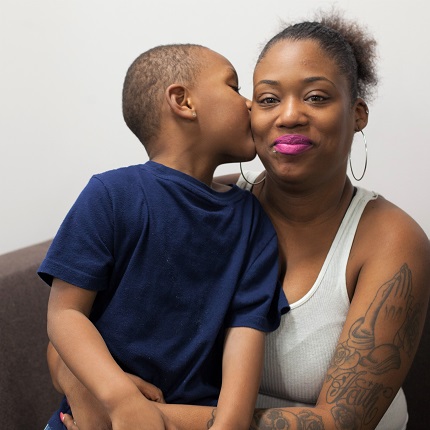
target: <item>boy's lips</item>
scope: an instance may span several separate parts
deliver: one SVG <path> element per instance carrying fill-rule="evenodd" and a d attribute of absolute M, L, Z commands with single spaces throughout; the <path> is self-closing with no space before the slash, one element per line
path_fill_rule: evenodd
<path fill-rule="evenodd" d="M 305 136 L 296 134 L 289 134 L 278 137 L 273 144 L 274 152 L 276 152 L 287 155 L 297 155 L 302 153 L 306 151 L 312 147 L 312 143 L 310 139 Z"/>

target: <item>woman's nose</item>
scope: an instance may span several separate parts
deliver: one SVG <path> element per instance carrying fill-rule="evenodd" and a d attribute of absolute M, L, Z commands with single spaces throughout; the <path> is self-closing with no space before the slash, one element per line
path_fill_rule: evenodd
<path fill-rule="evenodd" d="M 305 111 L 305 107 L 301 101 L 291 98 L 290 98 L 280 103 L 279 109 L 279 114 L 276 121 L 276 125 L 279 127 L 285 127 L 292 128 L 298 126 L 305 125 L 308 119 Z"/>

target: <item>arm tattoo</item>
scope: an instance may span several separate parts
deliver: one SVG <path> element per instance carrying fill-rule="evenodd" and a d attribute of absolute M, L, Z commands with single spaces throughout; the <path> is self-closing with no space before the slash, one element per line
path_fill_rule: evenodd
<path fill-rule="evenodd" d="M 337 347 L 329 368 L 326 381 L 331 383 L 326 398 L 328 403 L 334 405 L 331 412 L 336 422 L 337 429 L 360 429 L 362 424 L 369 424 L 378 413 L 378 402 L 381 398 L 390 399 L 394 396 L 394 389 L 374 381 L 373 375 L 382 375 L 394 369 L 399 369 L 401 365 L 401 351 L 411 356 L 418 344 L 419 338 L 419 324 L 422 314 L 419 305 L 413 303 L 412 290 L 412 280 L 410 268 L 405 264 L 393 278 L 379 288 L 365 315 L 357 320 L 351 327 L 348 339 Z M 395 328 L 395 334 L 391 342 L 382 344 L 378 342 L 378 334 L 386 329 L 386 323 Z"/>
<path fill-rule="evenodd" d="M 382 375 L 401 366 L 401 351 L 411 357 L 417 347 L 419 340 L 419 328 L 423 313 L 419 304 L 414 302 L 412 294 L 412 276 L 409 268 L 405 263 L 392 278 L 380 287 L 364 316 L 356 320 L 352 325 L 347 340 L 337 346 L 330 364 L 326 379 L 330 385 L 326 395 L 327 403 L 333 405 L 331 411 L 337 430 L 357 430 L 370 423 L 378 413 L 378 402 L 382 399 L 391 400 L 395 394 L 393 388 L 375 381 L 374 376 Z M 294 413 L 285 408 L 256 410 L 249 430 L 325 430 L 322 418 L 311 410 L 306 408 Z M 391 342 L 382 343 L 380 334 L 387 330 L 387 323 L 394 334 Z M 215 408 L 207 427 L 212 427 L 215 417 Z"/>
<path fill-rule="evenodd" d="M 250 430 L 320 430 L 324 430 L 324 426 L 321 417 L 316 414 L 311 410 L 305 409 L 296 414 L 280 409 L 260 409 L 255 411 L 251 424 Z M 214 408 L 211 414 L 211 418 L 207 424 L 207 429 L 211 428 L 214 424 L 216 413 L 216 408 Z"/>
<path fill-rule="evenodd" d="M 304 409 L 295 414 L 281 409 L 271 409 L 265 410 L 256 410 L 251 425 L 250 430 L 289 430 L 287 429 L 296 430 L 324 430 L 324 426 L 321 417 L 308 409 Z"/>
<path fill-rule="evenodd" d="M 213 410 L 212 408 L 211 417 L 210 419 L 207 423 L 207 429 L 209 429 L 213 426 L 215 421 L 216 411 L 217 410 L 215 407 Z"/>

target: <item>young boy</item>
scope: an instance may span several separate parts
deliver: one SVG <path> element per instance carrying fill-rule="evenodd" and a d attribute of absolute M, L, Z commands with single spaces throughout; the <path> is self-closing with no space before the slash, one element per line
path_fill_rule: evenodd
<path fill-rule="evenodd" d="M 169 423 L 154 404 L 143 396 L 125 372 L 138 375 L 161 389 L 167 402 L 219 406 L 213 429 L 248 429 L 259 385 L 265 332 L 275 330 L 288 306 L 277 282 L 277 242 L 274 229 L 256 199 L 248 192 L 214 183 L 213 174 L 219 164 L 253 159 L 255 155 L 249 120 L 250 101 L 239 95 L 237 74 L 231 63 L 218 53 L 198 45 L 166 45 L 151 49 L 137 58 L 127 71 L 123 91 L 123 112 L 126 123 L 144 145 L 150 160 L 144 164 L 118 169 L 93 176 L 64 220 L 38 273 L 52 287 L 48 307 L 48 334 L 53 345 L 70 370 L 103 405 L 111 420 L 113 429 L 166 429 Z"/>

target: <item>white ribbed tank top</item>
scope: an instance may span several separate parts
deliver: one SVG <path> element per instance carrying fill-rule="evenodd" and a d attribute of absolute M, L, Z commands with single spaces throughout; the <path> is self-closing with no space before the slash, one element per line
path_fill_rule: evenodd
<path fill-rule="evenodd" d="M 367 203 L 371 200 L 377 198 L 377 194 L 357 187 L 357 192 L 353 198 L 341 224 L 315 283 L 306 295 L 294 303 L 290 303 L 291 310 L 282 317 L 281 324 L 278 330 L 266 336 L 265 362 L 260 392 L 257 402 L 258 407 L 314 406 L 316 402 L 350 306 L 346 285 L 346 268 L 349 255 L 360 218 Z M 406 401 L 402 388 L 379 424 L 376 430 L 399 430 L 406 429 L 407 415 Z M 246 189 L 252 188 L 241 176 L 236 185 Z M 260 172 L 246 172 L 245 176 L 252 183 Z"/>

